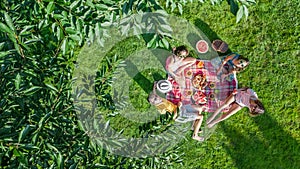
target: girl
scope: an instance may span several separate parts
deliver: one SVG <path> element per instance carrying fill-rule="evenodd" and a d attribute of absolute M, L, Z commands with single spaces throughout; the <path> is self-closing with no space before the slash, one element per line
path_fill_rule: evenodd
<path fill-rule="evenodd" d="M 148 100 L 150 104 L 155 106 L 161 114 L 166 114 L 166 112 L 173 113 L 173 118 L 174 120 L 177 116 L 177 105 L 176 105 L 169 101 L 159 96 L 156 92 L 156 90 L 157 82 L 155 81 L 154 83 L 152 92 L 149 95 Z"/>
<path fill-rule="evenodd" d="M 249 115 L 253 117 L 264 113 L 265 110 L 262 104 L 258 99 L 257 94 L 251 89 L 247 87 L 236 90 L 234 90 L 232 94 L 226 98 L 225 102 L 219 107 L 217 109 L 214 113 L 207 121 L 208 127 L 210 128 L 214 126 L 216 124 L 228 118 L 236 113 L 244 107 L 248 107 L 250 112 Z M 230 105 L 230 107 L 228 112 L 227 112 L 217 119 L 213 119 L 225 108 Z"/>
<path fill-rule="evenodd" d="M 168 73 L 170 74 L 181 87 L 185 87 L 185 80 L 183 76 L 182 75 L 182 71 L 183 73 L 184 69 L 190 66 L 196 62 L 196 58 L 191 57 L 187 57 L 189 53 L 186 47 L 184 46 L 180 46 L 176 48 L 173 48 L 173 54 L 166 59 L 166 69 Z"/>
<path fill-rule="evenodd" d="M 200 141 L 204 141 L 204 138 L 199 136 L 198 135 L 203 120 L 203 116 L 201 113 L 207 109 L 207 107 L 202 105 L 190 105 L 192 104 L 183 105 L 180 101 L 178 105 L 179 109 L 179 117 L 174 121 L 184 123 L 190 121 L 194 121 L 192 127 L 192 128 L 194 131 L 192 137 L 195 140 Z"/>
<path fill-rule="evenodd" d="M 231 75 L 229 80 L 233 80 L 233 79 L 236 75 L 236 73 L 241 71 L 245 69 L 249 64 L 250 63 L 249 60 L 241 55 L 235 53 L 230 55 L 226 57 L 225 57 L 217 71 L 217 75 L 219 75 L 222 71 L 221 80 L 222 80 L 226 78 L 227 76 Z"/>

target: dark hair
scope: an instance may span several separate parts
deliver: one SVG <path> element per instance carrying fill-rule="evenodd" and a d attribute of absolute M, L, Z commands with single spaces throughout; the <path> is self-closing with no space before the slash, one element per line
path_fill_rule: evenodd
<path fill-rule="evenodd" d="M 236 59 L 240 60 L 241 59 L 246 61 L 247 63 L 243 68 L 239 68 L 239 67 L 234 68 L 235 71 L 238 72 L 239 72 L 245 69 L 250 63 L 249 59 L 243 56 L 244 55 L 238 55 L 240 56 Z"/>
<path fill-rule="evenodd" d="M 187 54 L 183 57 L 186 57 L 187 56 L 189 52 L 185 46 L 181 46 L 173 48 L 173 54 L 177 56 L 181 57 L 181 52 L 185 51 Z"/>
<path fill-rule="evenodd" d="M 265 109 L 261 101 L 257 100 L 254 100 L 255 104 L 256 104 L 256 108 L 251 110 L 250 115 L 252 116 L 256 116 L 264 113 Z"/>

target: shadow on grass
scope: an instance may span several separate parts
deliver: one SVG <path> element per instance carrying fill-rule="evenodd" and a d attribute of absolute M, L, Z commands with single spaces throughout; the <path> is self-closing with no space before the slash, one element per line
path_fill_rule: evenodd
<path fill-rule="evenodd" d="M 125 70 L 130 77 L 135 81 L 136 81 L 141 88 L 147 93 L 149 94 L 152 90 L 153 86 L 153 82 L 152 82 L 143 75 L 141 74 L 135 64 L 128 60 L 126 61 L 127 67 L 126 66 Z M 152 75 L 154 80 L 157 81 L 164 78 L 158 73 L 154 71 Z"/>
<path fill-rule="evenodd" d="M 209 25 L 200 19 L 196 19 L 194 23 L 196 27 L 202 31 L 208 38 L 211 42 L 214 40 L 218 39 L 222 40 L 218 35 L 218 34 L 211 29 L 210 29 Z M 228 44 L 229 46 L 229 48 L 227 52 L 221 55 L 224 55 L 232 53 L 232 51 L 230 49 L 230 44 Z M 196 43 L 192 41 L 191 40 L 191 45 L 196 45 Z"/>
<path fill-rule="evenodd" d="M 300 153 L 300 147 L 298 142 L 286 132 L 282 128 L 271 116 L 266 114 L 258 118 L 253 118 L 254 122 L 256 123 L 259 128 L 259 131 L 262 132 L 264 139 L 262 140 L 256 136 L 256 133 L 250 133 L 246 135 L 240 132 L 237 128 L 233 128 L 222 123 L 221 126 L 222 129 L 229 140 L 230 144 L 225 146 L 226 151 L 228 152 L 235 162 L 235 166 L 242 169 L 249 168 L 277 168 L 288 169 L 296 168 L 300 166 Z"/>
<path fill-rule="evenodd" d="M 152 90 L 152 86 L 153 86 L 151 82 L 144 76 L 139 71 L 135 64 L 134 65 L 131 61 L 127 60 L 126 62 L 127 68 L 126 66 L 125 70 L 130 77 L 138 83 L 138 84 L 145 92 L 150 93 Z"/>

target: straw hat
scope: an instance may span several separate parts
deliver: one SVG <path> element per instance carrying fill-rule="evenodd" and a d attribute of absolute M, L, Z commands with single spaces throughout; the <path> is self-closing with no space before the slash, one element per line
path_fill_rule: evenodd
<path fill-rule="evenodd" d="M 228 44 L 221 40 L 214 40 L 212 43 L 212 48 L 216 51 L 223 53 L 225 53 L 228 49 Z"/>

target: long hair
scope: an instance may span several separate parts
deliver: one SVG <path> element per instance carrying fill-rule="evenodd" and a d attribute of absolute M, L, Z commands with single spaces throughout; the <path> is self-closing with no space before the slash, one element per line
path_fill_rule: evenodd
<path fill-rule="evenodd" d="M 256 116 L 264 113 L 265 109 L 261 101 L 257 100 L 254 101 L 256 105 L 256 108 L 251 110 L 250 115 L 251 116 Z"/>

